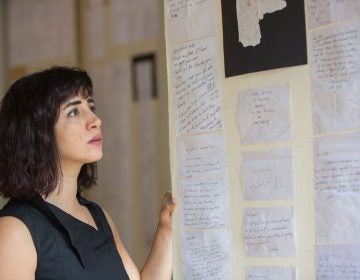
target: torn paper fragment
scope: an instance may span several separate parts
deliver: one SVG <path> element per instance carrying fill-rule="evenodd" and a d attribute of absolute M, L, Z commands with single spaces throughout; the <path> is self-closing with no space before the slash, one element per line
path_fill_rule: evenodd
<path fill-rule="evenodd" d="M 237 0 L 236 3 L 237 14 L 238 24 L 239 40 L 243 45 L 244 47 L 253 46 L 260 44 L 261 38 L 261 32 L 260 28 L 259 21 L 262 20 L 265 14 L 270 13 L 284 9 L 286 6 L 286 0 Z"/>
<path fill-rule="evenodd" d="M 239 40 L 243 45 L 244 47 L 251 46 L 255 46 L 259 44 L 261 39 L 261 35 L 258 16 L 257 11 L 256 0 L 244 1 L 246 0 L 237 0 L 236 5 L 237 3 L 237 14 L 238 24 Z"/>
<path fill-rule="evenodd" d="M 258 17 L 261 21 L 262 20 L 265 14 L 268 13 L 273 13 L 280 10 L 284 9 L 287 5 L 285 0 L 258 0 L 256 1 L 257 3 Z"/>

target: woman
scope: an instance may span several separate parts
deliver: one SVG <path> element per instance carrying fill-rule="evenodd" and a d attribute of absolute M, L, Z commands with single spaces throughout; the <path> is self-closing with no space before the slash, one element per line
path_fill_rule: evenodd
<path fill-rule="evenodd" d="M 3 98 L 0 111 L 0 194 L 11 200 L 0 212 L 0 279 L 5 280 L 52 279 L 56 280 L 103 279 L 171 279 L 172 265 L 172 214 L 176 206 L 170 193 L 165 194 L 164 201 L 152 249 L 143 269 L 139 272 L 127 252 L 111 217 L 96 204 L 81 197 L 80 191 L 96 183 L 96 163 L 102 156 L 102 147 L 101 120 L 96 116 L 94 101 L 92 97 L 92 83 L 86 72 L 79 69 L 62 67 L 56 67 L 23 77 L 14 83 Z"/>

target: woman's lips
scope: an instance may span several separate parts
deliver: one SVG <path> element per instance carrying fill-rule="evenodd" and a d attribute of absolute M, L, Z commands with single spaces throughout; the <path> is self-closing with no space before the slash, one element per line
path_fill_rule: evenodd
<path fill-rule="evenodd" d="M 100 146 L 102 145 L 102 137 L 100 136 L 96 136 L 92 138 L 88 143 L 93 145 Z"/>

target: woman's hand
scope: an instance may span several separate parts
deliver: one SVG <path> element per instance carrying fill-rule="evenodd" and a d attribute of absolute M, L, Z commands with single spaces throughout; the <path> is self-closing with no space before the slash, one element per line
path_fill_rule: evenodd
<path fill-rule="evenodd" d="M 170 230 L 172 229 L 172 219 L 173 213 L 177 205 L 176 202 L 175 198 L 173 197 L 171 192 L 166 192 L 163 197 L 163 201 L 161 211 L 160 209 L 160 214 L 159 227 Z"/>

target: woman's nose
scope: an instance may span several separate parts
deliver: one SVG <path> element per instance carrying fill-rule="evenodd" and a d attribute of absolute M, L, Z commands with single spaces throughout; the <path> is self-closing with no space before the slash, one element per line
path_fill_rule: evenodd
<path fill-rule="evenodd" d="M 101 119 L 93 112 L 91 111 L 88 122 L 88 128 L 100 128 L 100 127 L 102 123 Z"/>

